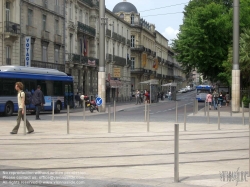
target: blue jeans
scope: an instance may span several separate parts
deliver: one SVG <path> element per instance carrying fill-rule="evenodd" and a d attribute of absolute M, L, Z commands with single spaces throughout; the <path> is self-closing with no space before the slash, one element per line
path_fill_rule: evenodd
<path fill-rule="evenodd" d="M 217 101 L 215 100 L 213 100 L 214 109 L 217 109 Z"/>

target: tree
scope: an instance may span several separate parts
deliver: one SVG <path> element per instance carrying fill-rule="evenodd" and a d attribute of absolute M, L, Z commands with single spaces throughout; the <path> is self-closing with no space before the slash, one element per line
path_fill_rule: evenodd
<path fill-rule="evenodd" d="M 232 21 L 230 9 L 230 1 L 214 0 L 192 0 L 185 8 L 183 25 L 180 26 L 180 32 L 177 37 L 177 39 L 173 41 L 173 49 L 176 51 L 177 55 L 176 57 L 179 62 L 182 62 L 182 66 L 186 69 L 190 70 L 196 67 L 198 71 L 203 74 L 204 78 L 209 79 L 214 81 L 218 79 L 218 75 L 223 69 L 222 62 L 227 59 L 228 51 L 228 47 L 231 42 L 232 38 Z"/>

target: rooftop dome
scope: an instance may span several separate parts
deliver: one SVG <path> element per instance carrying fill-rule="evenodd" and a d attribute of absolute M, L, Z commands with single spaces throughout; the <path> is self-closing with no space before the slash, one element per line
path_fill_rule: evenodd
<path fill-rule="evenodd" d="M 113 9 L 113 13 L 124 12 L 133 12 L 138 13 L 136 8 L 132 3 L 124 1 L 125 2 L 121 2 L 116 5 Z"/>

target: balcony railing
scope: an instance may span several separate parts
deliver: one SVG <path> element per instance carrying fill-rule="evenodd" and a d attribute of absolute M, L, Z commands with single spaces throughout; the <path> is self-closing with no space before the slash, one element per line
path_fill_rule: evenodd
<path fill-rule="evenodd" d="M 112 62 L 113 60 L 113 55 L 111 54 L 106 53 L 106 61 L 108 62 Z"/>
<path fill-rule="evenodd" d="M 55 34 L 55 38 L 54 42 L 60 44 L 62 43 L 62 36 L 61 36 L 57 34 Z"/>
<path fill-rule="evenodd" d="M 127 60 L 127 66 L 131 67 L 132 63 L 132 61 L 131 60 Z"/>
<path fill-rule="evenodd" d="M 91 7 L 99 6 L 99 2 L 97 0 L 96 3 L 93 3 L 92 0 L 79 0 L 83 3 L 86 4 Z"/>
<path fill-rule="evenodd" d="M 37 28 L 36 28 L 32 26 L 27 25 L 26 27 L 26 31 L 27 35 L 32 36 L 36 36 L 37 34 Z"/>
<path fill-rule="evenodd" d="M 31 67 L 35 67 L 44 68 L 56 69 L 60 71 L 65 72 L 65 66 L 64 64 L 60 64 L 48 62 L 45 62 L 33 60 L 31 62 Z"/>
<path fill-rule="evenodd" d="M 107 29 L 106 30 L 106 36 L 111 37 L 111 30 Z"/>
<path fill-rule="evenodd" d="M 6 58 L 6 65 L 11 65 L 11 58 Z"/>
<path fill-rule="evenodd" d="M 145 71 L 145 69 L 141 68 L 134 68 L 132 69 L 131 67 L 131 73 L 139 73 L 143 74 Z"/>
<path fill-rule="evenodd" d="M 9 21 L 5 21 L 5 32 L 9 32 L 15 34 L 20 34 L 20 24 L 14 23 Z"/>
<path fill-rule="evenodd" d="M 90 35 L 95 37 L 96 31 L 94 28 L 80 22 L 78 22 L 78 31 L 83 32 Z"/>
<path fill-rule="evenodd" d="M 123 36 L 121 42 L 124 44 L 126 44 L 126 38 L 124 37 Z"/>
<path fill-rule="evenodd" d="M 131 50 L 138 51 L 142 52 L 145 51 L 145 47 L 142 45 L 135 45 L 132 47 L 131 45 Z"/>
<path fill-rule="evenodd" d="M 72 29 L 75 29 L 75 26 L 74 22 L 70 21 L 69 22 L 68 27 Z"/>
<path fill-rule="evenodd" d="M 112 37 L 114 40 L 118 40 L 118 36 L 117 33 L 113 32 L 112 33 Z"/>
<path fill-rule="evenodd" d="M 91 57 L 86 56 L 82 56 L 78 54 L 69 54 L 68 59 L 71 62 L 81 64 L 86 66 L 90 65 L 89 62 L 89 61 L 91 62 L 95 62 L 95 66 L 99 66 L 99 59 L 98 59 Z"/>
<path fill-rule="evenodd" d="M 47 31 L 42 31 L 41 33 L 43 41 L 44 40 L 50 41 L 49 40 L 49 34 L 51 34 Z"/>
<path fill-rule="evenodd" d="M 126 58 L 124 58 L 117 56 L 113 55 L 113 60 L 115 65 L 125 66 L 126 64 Z"/>
<path fill-rule="evenodd" d="M 127 45 L 130 46 L 131 42 L 128 38 L 127 41 Z"/>

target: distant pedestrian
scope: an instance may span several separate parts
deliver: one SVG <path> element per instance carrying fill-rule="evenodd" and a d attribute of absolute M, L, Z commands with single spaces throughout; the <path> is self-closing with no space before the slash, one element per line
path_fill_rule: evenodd
<path fill-rule="evenodd" d="M 78 91 L 77 94 L 75 96 L 75 104 L 76 102 L 75 107 L 79 107 L 80 105 L 80 96 Z"/>
<path fill-rule="evenodd" d="M 41 109 L 45 103 L 45 101 L 43 93 L 41 90 L 41 86 L 39 85 L 37 85 L 37 88 L 33 95 L 32 100 L 32 101 L 36 108 L 36 120 L 40 120 L 39 114 L 40 114 Z"/>
<path fill-rule="evenodd" d="M 221 91 L 218 98 L 218 107 L 220 104 L 220 109 L 222 107 L 223 97 L 223 95 Z"/>
<path fill-rule="evenodd" d="M 15 88 L 18 93 L 17 95 L 18 105 L 18 109 L 17 124 L 14 128 L 10 133 L 11 134 L 17 134 L 18 130 L 20 125 L 21 119 L 24 120 L 24 116 L 25 100 L 25 92 L 23 92 L 23 84 L 21 82 L 17 82 L 15 85 Z M 34 132 L 34 130 L 30 123 L 27 119 L 26 117 L 26 126 L 28 130 L 28 133 L 30 133 Z"/>
<path fill-rule="evenodd" d="M 227 92 L 225 96 L 226 104 L 226 106 L 228 106 L 230 101 L 229 92 Z"/>
<path fill-rule="evenodd" d="M 209 105 L 209 110 L 211 110 L 212 100 L 212 96 L 210 92 L 209 92 L 206 97 L 206 101 Z"/>
<path fill-rule="evenodd" d="M 219 95 L 216 91 L 215 89 L 212 95 L 213 99 L 214 110 L 217 110 L 218 99 Z"/>
<path fill-rule="evenodd" d="M 168 95 L 168 99 L 171 100 L 172 100 L 171 91 L 169 91 Z"/>
<path fill-rule="evenodd" d="M 140 94 L 139 90 L 136 90 L 135 96 L 136 98 L 136 106 L 138 103 L 141 104 Z"/>

